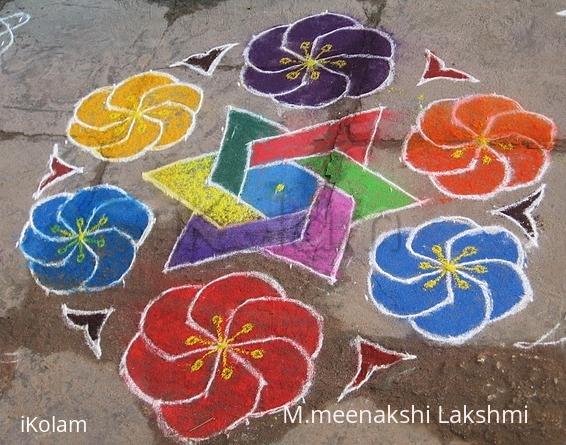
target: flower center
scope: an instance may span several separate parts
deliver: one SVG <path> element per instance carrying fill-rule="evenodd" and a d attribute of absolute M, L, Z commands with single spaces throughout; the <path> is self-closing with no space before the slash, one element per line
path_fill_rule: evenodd
<path fill-rule="evenodd" d="M 487 266 L 479 265 L 468 266 L 460 264 L 461 259 L 474 255 L 479 251 L 475 246 L 468 246 L 464 248 L 460 254 L 451 260 L 447 259 L 440 245 L 434 245 L 431 250 L 440 264 L 437 265 L 427 261 L 424 261 L 419 264 L 419 269 L 424 270 L 437 270 L 441 272 L 437 277 L 424 283 L 424 289 L 434 289 L 444 277 L 450 275 L 454 280 L 459 289 L 469 289 L 470 285 L 466 280 L 462 279 L 458 272 L 462 271 L 473 272 L 481 274 L 488 272 Z"/>
<path fill-rule="evenodd" d="M 285 189 L 285 184 L 281 183 L 278 183 L 275 188 L 275 192 L 278 193 L 283 192 Z"/>
<path fill-rule="evenodd" d="M 486 136 L 482 135 L 479 135 L 475 140 L 478 146 L 482 147 L 484 146 L 488 146 L 489 142 L 489 140 Z"/>
<path fill-rule="evenodd" d="M 510 143 L 492 141 L 487 137 L 483 135 L 479 135 L 473 140 L 480 149 L 480 152 L 482 163 L 486 165 L 490 164 L 493 160 L 492 154 L 489 150 L 490 148 L 494 148 L 507 151 L 511 150 L 515 147 Z M 453 150 L 451 157 L 455 159 L 459 159 L 463 157 L 465 153 L 468 148 L 464 146 L 464 148 Z"/>
<path fill-rule="evenodd" d="M 303 56 L 297 59 L 293 59 L 289 57 L 284 57 L 280 59 L 280 65 L 298 65 L 296 69 L 287 73 L 285 77 L 290 80 L 293 80 L 298 78 L 305 69 L 307 73 L 310 73 L 310 80 L 318 80 L 320 77 L 320 67 L 329 64 L 343 69 L 348 63 L 342 59 L 332 61 L 322 56 L 332 50 L 333 46 L 334 45 L 328 44 L 323 45 L 317 55 L 313 57 L 311 53 L 312 42 L 308 41 L 303 41 L 299 47 L 303 50 Z"/>
<path fill-rule="evenodd" d="M 254 359 L 261 359 L 264 355 L 264 350 L 258 349 L 251 350 L 233 346 L 233 344 L 239 336 L 250 333 L 255 326 L 251 323 L 245 323 L 233 336 L 228 338 L 224 335 L 222 327 L 223 319 L 219 314 L 212 317 L 212 322 L 216 329 L 216 341 L 210 341 L 199 336 L 193 335 L 187 338 L 184 343 L 188 346 L 193 346 L 198 344 L 210 347 L 210 350 L 198 359 L 194 361 L 190 367 L 192 373 L 200 370 L 203 366 L 206 358 L 211 355 L 216 354 L 221 355 L 222 362 L 221 377 L 225 380 L 231 379 L 233 372 L 233 368 L 229 366 L 228 359 L 228 353 L 229 351 L 252 357 Z"/>
<path fill-rule="evenodd" d="M 103 236 L 95 237 L 95 233 L 108 223 L 108 219 L 106 215 L 103 215 L 95 225 L 90 228 L 86 228 L 84 218 L 77 218 L 76 223 L 76 232 L 62 227 L 58 225 L 54 225 L 50 228 L 53 233 L 69 239 L 68 243 L 58 249 L 57 252 L 60 256 L 65 254 L 72 248 L 77 246 L 78 254 L 76 259 L 79 264 L 85 260 L 85 245 L 91 245 L 100 248 L 105 247 L 105 240 Z"/>

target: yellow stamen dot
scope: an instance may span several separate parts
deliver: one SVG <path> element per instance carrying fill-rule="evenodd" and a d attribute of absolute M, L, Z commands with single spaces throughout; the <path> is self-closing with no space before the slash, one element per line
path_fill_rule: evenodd
<path fill-rule="evenodd" d="M 462 158 L 465 152 L 465 150 L 463 149 L 456 149 L 451 155 L 452 158 L 458 159 Z"/>
<path fill-rule="evenodd" d="M 188 346 L 191 346 L 196 344 L 199 343 L 200 339 L 196 336 L 190 336 L 185 340 L 185 344 Z"/>
<path fill-rule="evenodd" d="M 463 267 L 463 269 L 473 272 L 481 274 L 483 274 L 488 272 L 488 268 L 486 266 L 482 265 L 477 265 L 473 266 Z"/>
<path fill-rule="evenodd" d="M 490 164 L 492 162 L 492 158 L 490 156 L 486 155 L 485 154 L 482 158 L 482 163 L 486 165 Z"/>
<path fill-rule="evenodd" d="M 313 80 L 318 80 L 320 76 L 320 72 L 318 71 L 312 71 L 310 75 L 310 79 Z"/>
<path fill-rule="evenodd" d="M 514 148 L 513 145 L 514 144 L 508 143 L 496 142 L 498 143 L 493 144 L 497 147 L 503 150 L 511 150 Z"/>
<path fill-rule="evenodd" d="M 220 325 L 223 321 L 222 317 L 218 315 L 216 315 L 212 317 L 212 321 L 215 326 L 216 326 Z"/>
<path fill-rule="evenodd" d="M 286 78 L 290 80 L 294 80 L 298 78 L 301 72 L 299 71 L 293 71 L 286 74 Z"/>
<path fill-rule="evenodd" d="M 440 279 L 444 276 L 442 275 L 436 279 L 430 280 L 425 283 L 424 286 L 427 289 L 431 289 L 435 287 L 440 281 Z"/>
<path fill-rule="evenodd" d="M 331 65 L 335 66 L 341 69 L 342 68 L 344 68 L 347 64 L 347 62 L 343 60 L 339 60 L 331 62 Z"/>
<path fill-rule="evenodd" d="M 250 356 L 255 359 L 259 359 L 263 357 L 264 355 L 264 351 L 260 349 L 256 349 L 256 350 L 251 351 Z"/>
<path fill-rule="evenodd" d="M 436 268 L 429 262 L 422 262 L 419 264 L 419 268 L 423 270 L 428 270 Z"/>
<path fill-rule="evenodd" d="M 253 330 L 254 325 L 251 323 L 247 323 L 242 326 L 242 332 L 244 333 L 248 333 Z"/>
<path fill-rule="evenodd" d="M 468 282 L 460 278 L 457 274 L 453 274 L 454 280 L 455 280 L 458 287 L 459 288 L 465 290 L 469 289 L 470 286 Z"/>
<path fill-rule="evenodd" d="M 305 50 L 309 50 L 311 46 L 311 42 L 307 41 L 303 41 L 300 46 L 301 49 Z"/>
<path fill-rule="evenodd" d="M 331 44 L 326 44 L 320 49 L 321 53 L 325 53 L 330 51 L 333 47 Z"/>
<path fill-rule="evenodd" d="M 276 185 L 275 190 L 277 192 L 281 192 L 285 190 L 285 184 L 281 183 L 280 183 Z"/>
<path fill-rule="evenodd" d="M 232 377 L 233 373 L 233 369 L 228 367 L 226 367 L 222 369 L 221 375 L 224 380 L 228 380 Z"/>
<path fill-rule="evenodd" d="M 431 250 L 437 256 L 443 256 L 442 249 L 443 248 L 439 245 L 434 245 Z"/>
<path fill-rule="evenodd" d="M 191 369 L 192 373 L 193 372 L 197 371 L 203 367 L 204 362 L 202 359 L 198 359 L 192 364 Z"/>
<path fill-rule="evenodd" d="M 287 65 L 292 63 L 293 61 L 293 60 L 287 57 L 284 57 L 280 59 L 280 64 Z"/>

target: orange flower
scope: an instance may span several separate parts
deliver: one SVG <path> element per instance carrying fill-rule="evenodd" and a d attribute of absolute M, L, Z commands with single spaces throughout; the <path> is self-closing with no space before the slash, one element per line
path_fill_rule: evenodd
<path fill-rule="evenodd" d="M 542 115 L 526 111 L 514 100 L 498 95 L 474 95 L 457 99 L 445 99 L 433 102 L 419 115 L 417 125 L 412 129 L 405 142 L 402 159 L 413 170 L 429 176 L 434 184 L 441 192 L 457 198 L 486 199 L 503 190 L 510 190 L 529 185 L 540 180 L 548 164 L 550 151 L 553 147 L 556 127 L 550 119 Z"/>
<path fill-rule="evenodd" d="M 70 122 L 67 132 L 69 138 L 75 145 L 87 149 L 98 158 L 113 161 L 129 160 L 141 156 L 146 150 L 161 150 L 172 146 L 188 136 L 193 128 L 194 118 L 200 107 L 202 96 L 201 89 L 193 85 L 182 83 L 169 74 L 150 71 L 129 77 L 117 85 L 100 88 L 89 94 L 76 105 L 74 117 Z"/>

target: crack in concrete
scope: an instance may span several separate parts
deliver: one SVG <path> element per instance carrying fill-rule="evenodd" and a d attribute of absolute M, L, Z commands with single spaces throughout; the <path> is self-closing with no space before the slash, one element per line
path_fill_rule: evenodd
<path fill-rule="evenodd" d="M 96 167 L 95 171 L 95 175 L 91 183 L 92 186 L 101 184 L 105 173 L 108 167 L 109 163 L 108 161 L 101 161 Z"/>
<path fill-rule="evenodd" d="M 47 133 L 43 133 L 29 134 L 24 132 L 16 131 L 10 131 L 0 130 L 0 141 L 13 140 L 13 139 L 22 138 L 31 139 L 32 141 L 37 140 L 51 138 L 65 138 L 66 136 L 61 134 Z"/>

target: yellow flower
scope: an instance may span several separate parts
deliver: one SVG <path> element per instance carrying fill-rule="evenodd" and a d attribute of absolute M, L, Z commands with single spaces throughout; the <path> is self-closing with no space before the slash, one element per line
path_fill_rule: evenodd
<path fill-rule="evenodd" d="M 192 132 L 195 116 L 200 107 L 202 99 L 202 90 L 194 85 L 183 83 L 169 74 L 149 71 L 129 77 L 117 85 L 99 88 L 85 97 L 76 105 L 74 115 L 68 125 L 67 134 L 70 140 L 78 146 L 89 150 L 94 156 L 111 161 L 131 160 L 140 156 L 147 150 L 160 150 L 168 148 L 185 138 Z"/>

